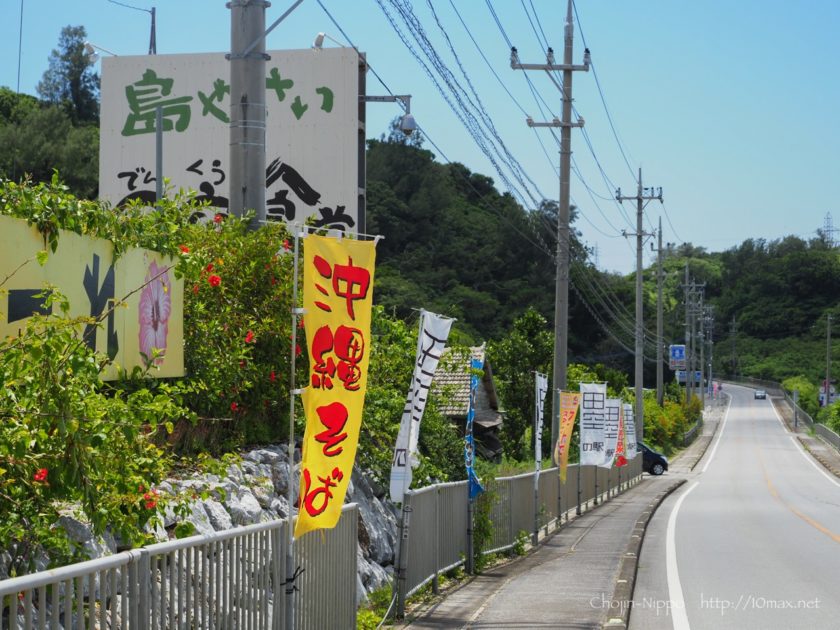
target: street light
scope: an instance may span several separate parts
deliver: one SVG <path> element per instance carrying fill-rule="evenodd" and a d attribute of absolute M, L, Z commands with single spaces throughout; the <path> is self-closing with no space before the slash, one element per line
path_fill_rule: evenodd
<path fill-rule="evenodd" d="M 334 38 L 327 34 L 323 32 L 319 32 L 316 37 L 313 43 L 312 48 L 318 50 L 322 49 L 323 47 L 324 40 L 327 39 L 333 42 L 341 47 L 346 47 L 340 42 Z"/>
<path fill-rule="evenodd" d="M 117 54 L 109 50 L 94 44 L 89 41 L 85 41 L 84 48 L 86 55 L 88 59 L 91 64 L 95 64 L 100 56 L 96 51 L 99 50 L 108 54 L 112 56 L 118 56 Z"/>

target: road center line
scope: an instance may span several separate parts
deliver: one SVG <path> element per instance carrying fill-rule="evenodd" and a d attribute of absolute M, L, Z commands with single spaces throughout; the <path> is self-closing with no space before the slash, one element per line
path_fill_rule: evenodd
<path fill-rule="evenodd" d="M 760 452 L 756 446 L 756 453 L 770 494 L 792 513 L 811 526 L 827 536 L 835 542 L 840 543 L 840 536 L 818 522 L 814 519 L 806 515 L 785 501 L 780 495 L 771 481 Z"/>
<path fill-rule="evenodd" d="M 699 482 L 695 481 L 679 498 L 674 506 L 669 517 L 666 534 L 666 567 L 668 591 L 671 608 L 671 617 L 674 630 L 690 630 L 685 602 L 677 565 L 675 537 L 676 522 L 679 510 L 684 500 L 694 488 L 696 488 Z"/>

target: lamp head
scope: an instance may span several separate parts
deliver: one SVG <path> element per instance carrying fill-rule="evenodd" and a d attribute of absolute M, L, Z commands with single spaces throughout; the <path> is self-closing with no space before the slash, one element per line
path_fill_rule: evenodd
<path fill-rule="evenodd" d="M 94 46 L 90 42 L 86 41 L 84 44 L 84 50 L 87 57 L 90 63 L 95 63 L 99 56 L 95 50 Z"/>
<path fill-rule="evenodd" d="M 324 40 L 326 36 L 326 34 L 320 31 L 316 36 L 316 37 L 311 48 L 320 49 L 323 47 Z"/>
<path fill-rule="evenodd" d="M 407 137 L 411 135 L 417 129 L 417 125 L 415 120 L 412 114 L 408 113 L 401 117 L 400 122 L 400 129 Z"/>

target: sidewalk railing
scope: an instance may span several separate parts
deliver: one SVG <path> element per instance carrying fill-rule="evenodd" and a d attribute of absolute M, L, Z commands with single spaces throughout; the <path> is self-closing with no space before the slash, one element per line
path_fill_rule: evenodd
<path fill-rule="evenodd" d="M 180 540 L 174 540 L 52 570 L 0 581 L 0 630 L 8 628 L 68 629 L 99 628 L 152 630 L 181 627 L 190 628 L 284 629 L 285 622 L 285 555 L 288 542 L 287 520 L 273 521 Z M 358 509 L 355 503 L 345 506 L 337 528 L 295 541 L 295 561 L 303 570 L 295 585 L 295 628 L 355 628 L 356 610 L 356 557 Z"/>
<path fill-rule="evenodd" d="M 640 454 L 624 468 L 608 470 L 604 468 L 568 466 L 566 483 L 560 485 L 557 467 L 541 471 L 538 486 L 539 506 L 534 505 L 534 472 L 496 479 L 492 487 L 496 495 L 490 514 L 493 527 L 491 539 L 482 553 L 487 554 L 508 550 L 517 544 L 521 531 L 531 536 L 536 530 L 546 534 L 560 526 L 564 516 L 567 522 L 577 510 L 579 503 L 582 511 L 619 494 L 641 481 L 642 458 Z M 405 570 L 406 584 L 397 609 L 403 609 L 405 599 L 430 582 L 436 591 L 440 574 L 465 564 L 467 549 L 467 520 L 468 488 L 466 481 L 440 484 L 406 492 L 410 526 L 402 532 L 401 540 L 407 547 L 407 560 Z M 580 473 L 580 495 L 578 495 L 578 477 Z"/>
<path fill-rule="evenodd" d="M 56 569 L 0 581 L 0 630 L 23 628 L 154 630 L 169 628 L 220 628 L 285 630 L 287 521 L 278 520 L 200 536 L 161 543 Z M 510 550 L 521 538 L 522 533 L 546 536 L 565 520 L 632 487 L 641 480 L 642 460 L 641 453 L 623 469 L 568 466 L 566 483 L 560 484 L 557 467 L 540 471 L 535 502 L 534 473 L 496 479 L 491 515 L 494 530 L 483 554 Z M 358 507 L 350 503 L 335 528 L 304 537 L 295 542 L 295 569 L 304 569 L 295 582 L 295 627 L 301 630 L 356 627 Z M 407 547 L 405 598 L 431 581 L 436 587 L 439 574 L 464 564 L 467 551 L 468 519 L 468 483 L 456 481 L 407 492 L 410 526 L 400 534 Z"/>

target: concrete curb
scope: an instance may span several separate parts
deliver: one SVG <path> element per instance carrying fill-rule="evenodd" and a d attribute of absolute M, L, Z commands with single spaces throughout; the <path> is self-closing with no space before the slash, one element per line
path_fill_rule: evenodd
<path fill-rule="evenodd" d="M 687 479 L 677 479 L 667 488 L 654 497 L 648 506 L 648 510 L 643 512 L 634 527 L 633 532 L 620 562 L 616 583 L 609 610 L 619 612 L 617 616 L 612 616 L 603 624 L 603 628 L 608 628 L 612 630 L 627 628 L 630 616 L 640 553 L 646 530 L 650 520 L 657 509 L 666 498 L 685 483 Z"/>
<path fill-rule="evenodd" d="M 840 478 L 840 471 L 834 464 L 818 453 L 812 450 L 806 440 L 800 436 L 796 435 L 797 440 L 809 455 L 820 464 L 826 471 L 839 478 Z M 814 439 L 820 439 L 819 437 Z"/>

